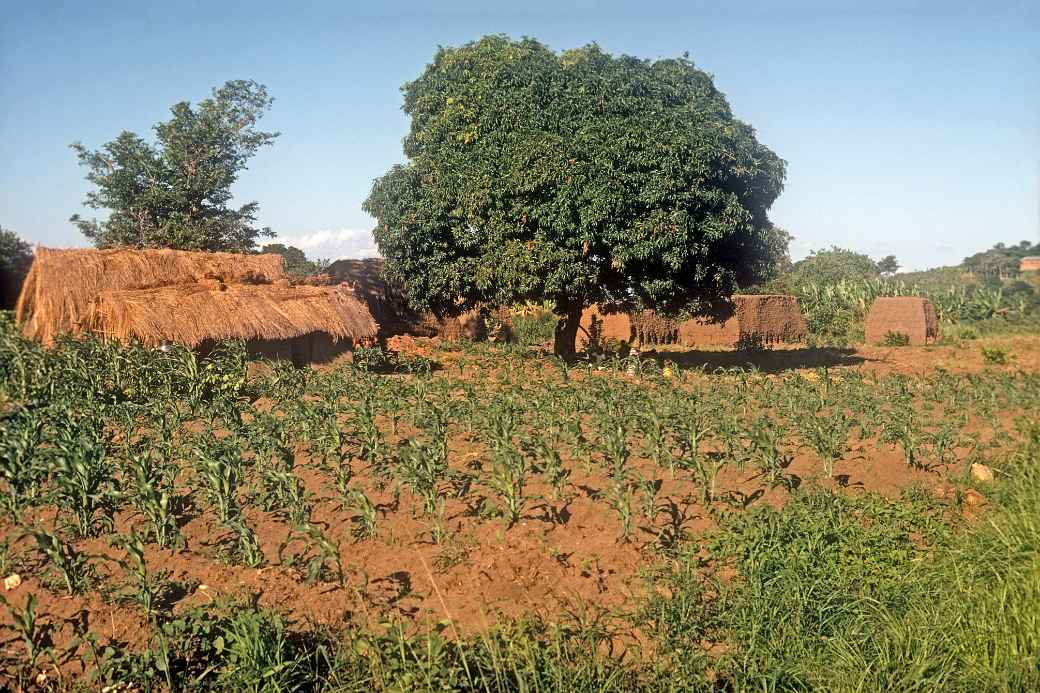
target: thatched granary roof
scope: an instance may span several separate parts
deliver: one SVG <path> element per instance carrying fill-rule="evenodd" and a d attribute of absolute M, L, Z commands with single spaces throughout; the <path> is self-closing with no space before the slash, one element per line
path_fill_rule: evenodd
<path fill-rule="evenodd" d="M 375 336 L 378 328 L 367 308 L 345 287 L 291 287 L 280 256 L 272 254 L 250 255 L 163 250 L 97 249 L 54 250 L 39 247 L 16 308 L 16 320 L 27 337 L 49 344 L 61 334 L 98 333 L 126 341 L 136 340 L 153 346 L 167 340 L 194 347 L 207 340 L 234 339 L 288 339 L 319 331 L 338 339 L 364 340 Z"/>
<path fill-rule="evenodd" d="M 382 277 L 385 263 L 380 257 L 360 259 L 341 259 L 334 262 L 325 270 L 331 281 L 348 285 L 365 304 L 378 323 L 381 338 L 402 334 L 433 336 L 439 332 L 437 319 L 430 315 L 421 315 L 408 307 L 403 287 Z"/>

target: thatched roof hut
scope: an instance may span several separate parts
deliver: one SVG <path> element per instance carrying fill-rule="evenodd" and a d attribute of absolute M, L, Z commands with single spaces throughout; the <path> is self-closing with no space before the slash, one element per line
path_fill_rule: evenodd
<path fill-rule="evenodd" d="M 291 340 L 317 334 L 351 342 L 374 338 L 379 329 L 365 305 L 346 287 L 291 287 L 280 256 L 273 254 L 247 255 L 166 250 L 94 249 L 59 250 L 39 248 L 16 307 L 16 319 L 26 337 L 50 344 L 61 334 L 97 333 L 124 341 L 135 340 L 150 346 L 173 341 L 193 348 L 217 340 L 276 341 Z"/>
<path fill-rule="evenodd" d="M 433 336 L 441 331 L 441 325 L 431 315 L 421 315 L 408 306 L 403 287 L 383 278 L 384 260 L 380 258 L 341 259 L 332 263 L 325 271 L 332 282 L 344 284 L 352 288 L 356 295 L 364 302 L 379 325 L 379 336 L 384 339 L 394 335 L 405 334 L 424 336 Z"/>

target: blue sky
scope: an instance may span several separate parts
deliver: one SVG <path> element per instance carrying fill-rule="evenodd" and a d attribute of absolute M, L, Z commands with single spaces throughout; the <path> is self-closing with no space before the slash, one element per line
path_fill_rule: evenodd
<path fill-rule="evenodd" d="M 836 243 L 877 257 L 893 253 L 910 269 L 952 263 L 997 241 L 1037 240 L 1040 230 L 1040 13 L 1039 2 L 869 2 L 792 0 L 787 2 L 476 2 L 147 2 L 0 2 L 0 223 L 35 243 L 59 246 L 86 245 L 67 218 L 78 211 L 89 187 L 68 144 L 76 140 L 95 148 L 127 129 L 146 135 L 176 101 L 200 99 L 228 79 L 251 78 L 265 84 L 276 101 L 263 126 L 283 133 L 274 146 L 260 152 L 234 188 L 239 201 L 259 200 L 261 221 L 314 256 L 333 257 L 372 254 L 371 219 L 360 209 L 374 179 L 403 158 L 400 142 L 408 128 L 398 87 L 419 74 L 440 45 L 458 45 L 492 32 L 535 37 L 558 51 L 596 41 L 608 51 L 648 58 L 673 57 L 684 52 L 714 77 L 738 116 L 755 127 L 761 140 L 788 161 L 788 181 L 770 216 L 794 235 L 793 256 Z"/>

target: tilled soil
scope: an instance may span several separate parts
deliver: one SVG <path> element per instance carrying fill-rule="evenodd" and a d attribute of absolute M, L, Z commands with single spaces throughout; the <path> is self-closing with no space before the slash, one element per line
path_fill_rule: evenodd
<path fill-rule="evenodd" d="M 151 571 L 166 573 L 169 588 L 163 599 L 173 612 L 231 597 L 244 598 L 288 614 L 296 623 L 341 626 L 401 621 L 419 629 L 449 618 L 457 634 L 477 633 L 501 618 L 538 614 L 555 621 L 563 614 L 618 614 L 633 609 L 648 588 L 641 573 L 663 560 L 665 544 L 678 535 L 695 541 L 717 524 L 686 471 L 673 474 L 636 455 L 631 464 L 640 476 L 659 480 L 652 517 L 635 508 L 631 537 L 621 537 L 619 517 L 604 499 L 610 483 L 601 465 L 565 458 L 571 473 L 569 490 L 561 499 L 538 477 L 525 492 L 530 500 L 515 527 L 488 513 L 494 502 L 486 488 L 476 487 L 460 498 L 445 498 L 445 539 L 434 541 L 434 529 L 414 496 L 383 487 L 370 470 L 360 468 L 352 484 L 364 490 L 378 511 L 376 537 L 359 538 L 357 514 L 340 506 L 329 478 L 305 449 L 297 451 L 296 469 L 312 501 L 311 519 L 338 547 L 346 578 L 342 585 L 326 572 L 317 582 L 307 582 L 305 562 L 312 555 L 303 540 L 285 543 L 291 527 L 284 517 L 259 510 L 244 494 L 240 499 L 267 561 L 260 569 L 230 564 L 215 517 L 196 497 L 180 497 L 184 549 L 162 550 L 150 545 L 145 555 Z M 892 497 L 915 485 L 941 496 L 962 485 L 967 448 L 955 448 L 950 464 L 912 470 L 895 447 L 872 438 L 852 441 L 851 451 L 835 464 L 833 479 L 824 477 L 819 457 L 803 449 L 792 450 L 786 485 L 771 485 L 757 469 L 724 469 L 718 483 L 716 505 L 730 511 L 762 504 L 781 507 L 790 496 L 789 486 L 818 485 L 851 494 L 875 492 Z M 96 559 L 96 588 L 81 595 L 63 595 L 60 585 L 41 581 L 45 563 L 9 521 L 3 522 L 0 534 L 11 542 L 6 555 L 23 582 L 3 595 L 16 608 L 24 607 L 30 594 L 37 596 L 39 616 L 53 629 L 51 639 L 61 650 L 77 633 L 94 632 L 104 645 L 144 649 L 152 636 L 143 613 L 120 595 L 125 582 L 123 571 L 112 560 Z M 739 359 L 755 358 L 766 373 L 802 367 L 860 368 L 875 374 L 901 373 L 919 375 L 941 369 L 962 374 L 990 369 L 1040 371 L 1040 338 L 1012 337 L 990 342 L 1014 355 L 1010 366 L 987 365 L 976 341 L 948 347 L 908 348 L 861 348 L 854 351 L 783 349 L 751 355 L 739 352 L 661 352 L 658 357 L 689 365 L 738 364 Z M 488 450 L 463 435 L 455 435 L 449 443 L 452 467 L 461 469 Z M 970 421 L 967 429 L 983 442 L 1009 431 L 1018 412 L 1002 412 L 997 421 Z M 88 554 L 120 559 L 124 554 L 100 538 L 78 542 L 77 549 Z M 435 341 L 402 339 L 396 345 L 439 358 Z M 116 534 L 126 534 L 139 519 L 125 511 L 116 515 Z M 53 527 L 54 509 L 44 509 L 29 521 Z M 461 376 L 476 383 L 483 375 L 468 371 Z M 0 619 L 7 626 L 11 621 L 6 611 Z"/>

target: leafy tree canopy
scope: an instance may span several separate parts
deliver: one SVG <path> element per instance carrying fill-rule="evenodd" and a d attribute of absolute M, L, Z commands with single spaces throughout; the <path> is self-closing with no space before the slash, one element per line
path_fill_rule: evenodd
<path fill-rule="evenodd" d="M 108 219 L 100 222 L 75 215 L 70 220 L 98 246 L 164 247 L 189 250 L 252 252 L 258 237 L 272 235 L 269 230 L 254 227 L 258 205 L 253 201 L 236 209 L 230 206 L 232 184 L 258 149 L 272 143 L 279 133 L 258 131 L 257 122 L 273 103 L 264 86 L 252 81 L 230 81 L 194 107 L 187 101 L 172 106 L 170 120 L 154 125 L 155 143 L 150 143 L 127 130 L 95 152 L 78 143 L 72 144 L 81 165 L 88 169 L 87 178 L 97 188 L 88 194 L 84 204 L 93 209 L 109 209 Z"/>
<path fill-rule="evenodd" d="M 972 255 L 964 259 L 961 265 L 964 269 L 986 277 L 1004 277 L 1012 275 L 1018 272 L 1019 262 L 1023 257 L 1040 255 L 1040 244 L 1033 244 L 1026 239 L 1015 245 L 1007 246 L 1003 243 L 997 243 L 990 249 Z"/>
<path fill-rule="evenodd" d="M 894 255 L 888 255 L 877 261 L 877 268 L 880 273 L 885 274 L 893 274 L 897 272 L 900 266 L 897 259 Z"/>
<path fill-rule="evenodd" d="M 490 36 L 458 48 L 441 48 L 420 78 L 403 86 L 405 112 L 411 116 L 411 128 L 403 147 L 408 160 L 376 180 L 364 208 L 378 220 L 375 237 L 390 274 L 402 281 L 415 308 L 451 311 L 482 304 L 548 299 L 562 317 L 557 334 L 557 353 L 570 353 L 582 306 L 607 299 L 631 300 L 669 311 L 693 306 L 702 312 L 738 289 L 767 279 L 786 250 L 787 235 L 772 226 L 766 212 L 783 188 L 785 163 L 757 140 L 752 127 L 734 118 L 724 95 L 686 57 L 654 61 L 606 54 L 596 44 L 558 54 L 535 40 Z"/>
<path fill-rule="evenodd" d="M 329 266 L 329 260 L 319 259 L 312 260 L 308 259 L 302 250 L 294 246 L 289 246 L 279 243 L 265 245 L 261 250 L 262 253 L 274 253 L 283 256 L 285 270 L 291 277 L 300 278 L 315 275 L 324 271 Z"/>
<path fill-rule="evenodd" d="M 808 283 L 833 284 L 843 280 L 855 280 L 878 277 L 880 273 L 879 264 L 864 254 L 834 246 L 828 250 L 813 251 L 807 258 L 794 263 L 791 272 L 791 283 L 797 287 Z"/>
<path fill-rule="evenodd" d="M 19 294 L 23 280 L 28 271 L 33 259 L 32 247 L 16 235 L 13 231 L 0 227 L 0 308 L 5 309 L 13 308 Z"/>

